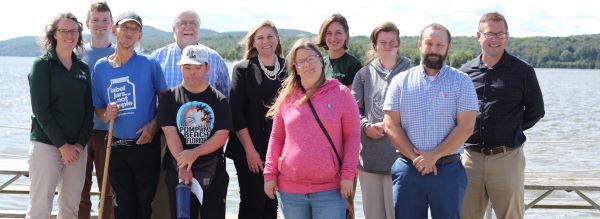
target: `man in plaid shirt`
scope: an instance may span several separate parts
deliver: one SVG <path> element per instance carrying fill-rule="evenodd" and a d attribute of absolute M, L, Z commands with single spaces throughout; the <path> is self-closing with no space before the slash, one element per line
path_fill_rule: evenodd
<path fill-rule="evenodd" d="M 421 58 L 421 64 L 395 76 L 389 86 L 384 103 L 384 130 L 401 155 L 392 166 L 393 194 L 396 219 L 427 218 L 429 206 L 433 218 L 459 218 L 462 201 L 467 182 L 465 170 L 460 161 L 460 154 L 463 150 L 463 144 L 472 133 L 478 106 L 474 85 L 466 74 L 444 64 L 451 43 L 450 32 L 443 26 L 435 23 L 423 28 L 418 42 Z"/>

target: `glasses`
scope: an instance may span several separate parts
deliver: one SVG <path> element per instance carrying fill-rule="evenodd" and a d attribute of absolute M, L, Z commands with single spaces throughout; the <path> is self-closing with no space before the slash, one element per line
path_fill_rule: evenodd
<path fill-rule="evenodd" d="M 78 35 L 79 33 L 78 29 L 57 29 L 57 32 L 61 34 L 62 35 Z"/>
<path fill-rule="evenodd" d="M 188 21 L 183 20 L 179 21 L 175 24 L 179 27 L 186 27 L 184 26 L 190 25 L 196 27 L 198 26 L 198 23 L 195 21 Z"/>
<path fill-rule="evenodd" d="M 492 33 L 494 32 L 484 32 L 486 33 L 480 32 L 485 38 L 490 39 L 494 37 L 498 38 L 499 39 L 506 39 L 508 37 L 508 33 L 504 32 Z"/>
<path fill-rule="evenodd" d="M 313 65 L 318 63 L 319 61 L 320 63 L 320 56 L 316 55 L 314 55 L 307 57 L 308 58 L 302 60 L 298 60 L 295 62 L 295 66 L 299 68 L 303 68 L 307 64 Z"/>

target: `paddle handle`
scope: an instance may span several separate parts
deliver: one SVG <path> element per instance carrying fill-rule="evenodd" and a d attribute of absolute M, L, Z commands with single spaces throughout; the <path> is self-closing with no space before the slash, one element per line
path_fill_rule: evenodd
<path fill-rule="evenodd" d="M 109 124 L 109 128 L 108 132 L 106 150 L 105 159 L 103 173 L 101 191 L 99 214 L 99 219 L 103 219 L 104 200 L 106 196 L 106 190 L 108 178 L 108 172 L 110 160 L 111 150 L 111 146 L 113 137 L 114 119 L 111 119 Z"/>

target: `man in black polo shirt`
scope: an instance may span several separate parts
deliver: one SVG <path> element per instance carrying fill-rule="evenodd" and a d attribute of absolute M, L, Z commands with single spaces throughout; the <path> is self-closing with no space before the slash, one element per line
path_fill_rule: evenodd
<path fill-rule="evenodd" d="M 461 157 L 468 176 L 468 183 L 461 212 L 461 219 L 474 218 L 483 219 L 489 201 L 493 202 L 492 206 L 498 218 L 520 219 L 524 217 L 524 175 L 525 159 L 522 147 L 526 139 L 523 131 L 534 126 L 545 114 L 542 94 L 533 67 L 518 58 L 507 53 L 505 49 L 509 34 L 506 20 L 501 14 L 494 12 L 483 15 L 480 20 L 477 35 L 477 39 L 481 47 L 481 55 L 463 65 L 460 69 L 471 77 L 477 92 L 480 107 L 473 134 L 466 142 L 467 149 Z"/>

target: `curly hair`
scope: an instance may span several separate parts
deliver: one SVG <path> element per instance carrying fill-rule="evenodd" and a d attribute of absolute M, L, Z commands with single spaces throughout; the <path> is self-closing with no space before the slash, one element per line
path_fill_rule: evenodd
<path fill-rule="evenodd" d="M 61 13 L 54 17 L 51 21 L 46 27 L 45 30 L 46 30 L 45 35 L 41 38 L 40 43 L 42 50 L 47 51 L 55 49 L 57 45 L 57 41 L 54 36 L 58 29 L 58 23 L 63 19 L 68 19 L 72 20 L 77 24 L 78 36 L 77 45 L 76 47 L 77 51 L 83 51 L 83 37 L 82 35 L 83 27 L 82 23 L 78 21 L 74 14 L 68 12 L 64 12 L 66 13 Z"/>

